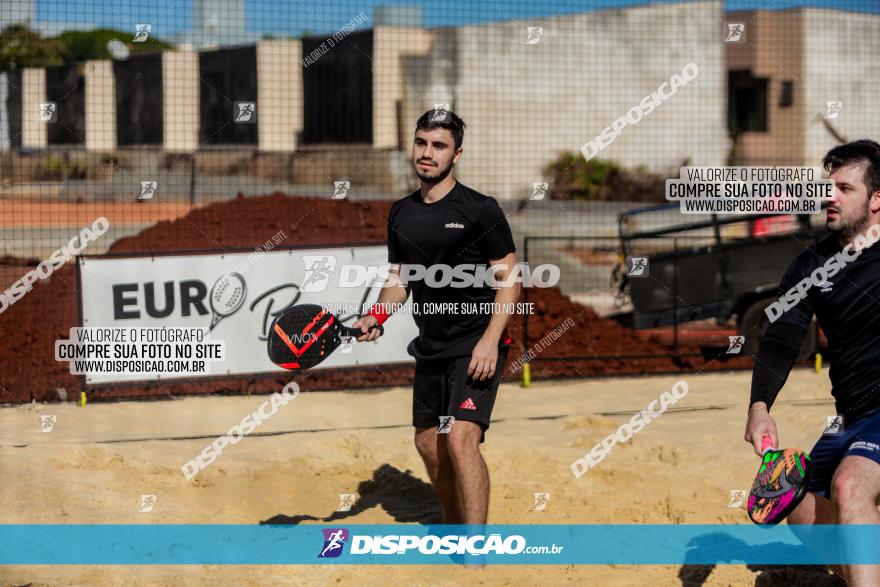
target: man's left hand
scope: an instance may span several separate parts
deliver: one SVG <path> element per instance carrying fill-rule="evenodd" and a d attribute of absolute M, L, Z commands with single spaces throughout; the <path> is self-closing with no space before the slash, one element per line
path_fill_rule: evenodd
<path fill-rule="evenodd" d="M 475 380 L 485 380 L 492 377 L 495 372 L 498 355 L 498 345 L 497 341 L 487 340 L 484 336 L 477 344 L 472 353 L 472 357 L 468 369 L 468 375 Z"/>

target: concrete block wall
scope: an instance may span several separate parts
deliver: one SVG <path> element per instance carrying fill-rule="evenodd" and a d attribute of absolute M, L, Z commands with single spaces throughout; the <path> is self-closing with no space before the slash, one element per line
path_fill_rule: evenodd
<path fill-rule="evenodd" d="M 847 141 L 865 138 L 880 141 L 880 29 L 880 15 L 855 13 L 820 9 L 803 9 L 804 44 L 803 65 L 806 83 L 804 116 L 805 140 L 804 161 L 814 166 L 838 142 L 822 121 L 827 101 L 841 101 L 843 106 L 837 118 L 827 120 Z"/>
<path fill-rule="evenodd" d="M 171 51 L 163 53 L 162 71 L 163 83 L 163 124 L 164 148 L 171 152 L 192 152 L 198 148 L 200 83 L 199 72 L 198 53 L 190 51 Z"/>
<path fill-rule="evenodd" d="M 94 60 L 86 62 L 84 70 L 85 82 L 85 146 L 87 150 L 102 151 L 110 151 L 117 147 L 116 135 L 116 87 L 111 60 Z"/>
<path fill-rule="evenodd" d="M 297 149 L 297 134 L 303 130 L 303 85 L 301 61 L 302 57 L 301 41 L 285 40 L 262 40 L 257 45 L 257 81 L 258 143 L 260 151 L 291 151 Z"/>
<path fill-rule="evenodd" d="M 425 55 L 429 51 L 432 41 L 431 33 L 421 28 L 376 26 L 373 33 L 373 146 L 381 148 L 398 146 L 398 127 L 397 102 L 403 100 L 405 93 L 404 56 Z M 410 133 L 402 131 L 403 145 L 408 149 Z"/>
<path fill-rule="evenodd" d="M 432 47 L 431 61 L 422 67 L 450 70 L 453 109 L 466 121 L 467 128 L 459 177 L 473 187 L 500 198 L 524 198 L 533 182 L 542 179 L 542 168 L 562 150 L 579 152 L 579 148 L 690 62 L 699 65 L 699 76 L 634 126 L 629 126 L 597 157 L 661 172 L 676 170 L 686 159 L 693 165 L 723 165 L 729 148 L 726 126 L 726 72 L 724 50 L 719 24 L 723 19 L 722 2 L 707 1 L 645 6 L 572 15 L 460 27 L 443 33 L 454 35 L 452 47 Z M 447 90 L 431 76 L 406 81 L 407 99 L 423 109 Z M 526 45 L 527 27 L 543 26 L 541 41 Z"/>
<path fill-rule="evenodd" d="M 46 102 L 46 75 L 44 69 L 36 68 L 25 68 L 22 73 L 22 148 L 45 148 L 48 143 L 48 132 L 47 123 L 38 120 L 40 112 L 40 103 Z"/>

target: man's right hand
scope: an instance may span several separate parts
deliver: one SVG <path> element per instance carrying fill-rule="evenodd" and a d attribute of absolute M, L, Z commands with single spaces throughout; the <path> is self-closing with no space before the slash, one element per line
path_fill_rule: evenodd
<path fill-rule="evenodd" d="M 369 341 L 373 341 L 379 338 L 382 334 L 381 330 L 377 328 L 370 330 L 371 326 L 378 326 L 378 321 L 375 316 L 368 315 L 361 318 L 351 325 L 354 328 L 360 328 L 364 334 L 356 339 L 358 342 Z"/>
<path fill-rule="evenodd" d="M 763 436 L 769 436 L 772 440 L 774 449 L 779 447 L 776 424 L 774 420 L 769 414 L 768 408 L 766 402 L 755 402 L 749 409 L 749 413 L 744 437 L 745 441 L 752 444 L 757 455 L 762 456 L 761 443 Z"/>

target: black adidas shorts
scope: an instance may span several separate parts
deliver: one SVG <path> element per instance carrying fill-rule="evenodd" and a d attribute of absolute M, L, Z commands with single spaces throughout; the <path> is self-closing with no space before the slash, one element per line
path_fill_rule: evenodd
<path fill-rule="evenodd" d="M 471 360 L 471 356 L 429 361 L 416 361 L 413 395 L 413 426 L 419 428 L 438 427 L 441 416 L 452 416 L 457 420 L 471 421 L 480 424 L 483 431 L 481 442 L 485 440 L 485 431 L 489 428 L 491 415 L 499 385 L 510 347 L 506 345 L 500 346 L 495 372 L 491 378 L 476 382 L 466 374 Z"/>

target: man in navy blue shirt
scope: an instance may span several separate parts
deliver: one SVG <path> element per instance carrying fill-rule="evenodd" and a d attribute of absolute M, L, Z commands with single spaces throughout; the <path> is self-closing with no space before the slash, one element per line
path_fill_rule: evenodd
<path fill-rule="evenodd" d="M 786 272 L 779 289 L 780 302 L 789 297 L 762 339 L 754 369 L 745 438 L 760 455 L 762 436 L 770 436 L 775 447 L 779 447 L 776 424 L 768 412 L 788 376 L 814 313 L 827 338 L 832 359 L 829 372 L 840 425 L 826 430 L 810 453 L 813 464 L 809 493 L 788 518 L 789 524 L 880 524 L 877 506 L 880 501 L 880 245 L 876 244 L 880 234 L 880 146 L 876 142 L 863 140 L 835 147 L 822 160 L 833 184 L 833 195 L 827 209 L 826 227 L 832 235 L 798 256 Z M 843 570 L 850 585 L 880 586 L 880 566 L 852 565 Z M 811 285 L 802 298 L 788 294 L 806 279 Z"/>

